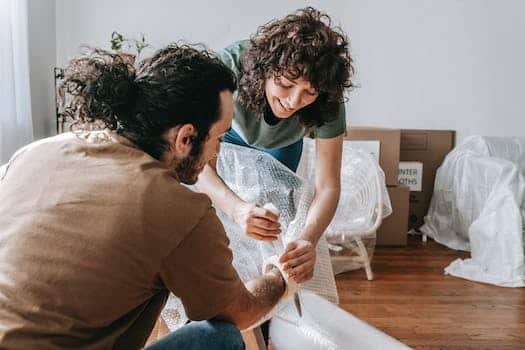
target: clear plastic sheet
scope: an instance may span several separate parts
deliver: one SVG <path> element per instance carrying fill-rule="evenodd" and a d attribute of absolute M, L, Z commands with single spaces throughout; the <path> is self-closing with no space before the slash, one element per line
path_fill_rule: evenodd
<path fill-rule="evenodd" d="M 302 292 L 302 301 L 304 308 L 303 317 L 299 317 L 293 306 L 293 302 L 288 302 L 274 318 L 270 324 L 270 338 L 275 348 L 281 350 L 343 350 L 348 349 L 371 350 L 383 349 L 396 350 L 411 349 L 400 342 L 327 301 L 310 292 Z"/>
<path fill-rule="evenodd" d="M 222 179 L 238 196 L 244 200 L 256 203 L 261 206 L 267 203 L 271 203 L 279 209 L 283 241 L 284 245 L 300 236 L 306 220 L 307 213 L 314 196 L 314 192 L 312 187 L 270 155 L 256 150 L 223 142 L 217 163 L 217 172 Z M 270 256 L 282 254 L 284 247 L 278 242 L 264 242 L 252 239 L 246 235 L 240 227 L 221 211 L 217 209 L 217 214 L 224 226 L 230 241 L 230 247 L 233 253 L 233 264 L 242 280 L 246 281 L 260 276 L 264 260 Z M 313 279 L 306 283 L 301 285 L 301 289 L 309 290 L 334 303 L 338 303 L 338 295 L 326 240 L 322 237 L 317 246 L 317 256 Z M 182 325 L 187 319 L 179 302 L 173 301 L 175 297 L 171 295 L 162 315 L 171 331 Z"/>
<path fill-rule="evenodd" d="M 353 147 L 351 142 L 343 142 L 343 150 L 341 170 L 341 192 L 338 206 L 333 219 L 324 234 L 328 242 L 332 246 L 331 252 L 334 272 L 337 274 L 343 272 L 357 269 L 363 267 L 359 253 L 359 248 L 355 239 L 359 239 L 367 251 L 367 254 L 371 260 L 374 252 L 376 239 L 376 231 L 383 219 L 392 213 L 391 203 L 388 194 L 383 171 L 374 159 L 363 150 Z M 315 179 L 315 140 L 304 138 L 303 153 L 298 170 L 298 174 L 307 180 L 313 186 Z"/>
<path fill-rule="evenodd" d="M 7 171 L 7 164 L 8 166 L 7 162 L 6 164 L 0 166 L 0 182 L 2 181 Z"/>
<path fill-rule="evenodd" d="M 525 164 L 525 140 L 516 138 L 487 137 L 473 136 L 466 140 L 449 154 L 437 172 L 432 201 L 421 231 L 438 242 L 452 248 L 471 252 L 471 259 L 456 259 L 444 271 L 449 274 L 471 280 L 509 287 L 525 287 L 524 242 L 523 222 L 525 215 L 525 180 L 524 176 Z"/>

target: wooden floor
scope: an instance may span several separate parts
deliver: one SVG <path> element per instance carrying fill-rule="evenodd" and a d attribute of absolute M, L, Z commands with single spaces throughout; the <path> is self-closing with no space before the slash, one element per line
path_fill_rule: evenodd
<path fill-rule="evenodd" d="M 467 257 L 467 254 L 448 249 L 430 240 L 426 243 L 422 243 L 419 238 L 411 237 L 407 247 L 397 248 L 377 247 L 373 261 L 374 281 L 366 281 L 364 271 L 354 271 L 337 276 L 337 283 L 342 307 L 356 316 L 415 349 L 525 349 L 525 289 L 497 287 L 443 275 L 443 268 L 457 257 Z"/>
<path fill-rule="evenodd" d="M 432 241 L 421 243 L 418 237 L 410 237 L 408 246 L 397 248 L 377 247 L 373 261 L 374 281 L 367 281 L 363 270 L 349 272 L 336 277 L 340 297 L 341 307 L 363 320 L 415 349 L 525 349 L 525 288 L 507 288 L 492 286 L 443 275 L 443 268 L 457 257 L 467 257 L 466 253 L 460 253 L 446 248 Z M 165 334 L 167 330 L 158 325 L 152 334 L 151 339 L 155 339 Z"/>

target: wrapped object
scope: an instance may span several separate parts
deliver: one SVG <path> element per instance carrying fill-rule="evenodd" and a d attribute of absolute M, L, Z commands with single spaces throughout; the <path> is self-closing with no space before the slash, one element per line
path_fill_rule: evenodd
<path fill-rule="evenodd" d="M 448 155 L 437 172 L 432 201 L 421 231 L 438 242 L 451 248 L 471 252 L 471 259 L 456 259 L 444 271 L 449 274 L 471 280 L 509 287 L 525 287 L 524 242 L 523 221 L 525 217 L 525 180 L 524 176 L 525 164 L 525 139 L 472 136 Z"/>
<path fill-rule="evenodd" d="M 280 211 L 281 234 L 284 245 L 300 236 L 306 220 L 307 213 L 314 196 L 313 188 L 273 157 L 257 150 L 226 143 L 222 143 L 217 165 L 217 172 L 229 188 L 242 199 L 262 206 L 270 202 Z M 223 212 L 217 209 L 217 214 L 223 224 L 230 241 L 230 247 L 233 253 L 233 265 L 244 282 L 248 281 L 261 275 L 264 260 L 272 256 L 282 254 L 284 248 L 281 243 L 258 241 L 247 236 L 241 227 L 234 222 Z M 317 258 L 314 270 L 314 277 L 309 281 L 301 285 L 301 290 L 309 290 L 334 303 L 338 303 L 338 295 L 326 240 L 322 237 L 317 246 Z M 187 319 L 179 302 L 174 301 L 175 297 L 171 295 L 162 315 L 169 328 L 173 330 L 184 324 Z"/>
<path fill-rule="evenodd" d="M 392 209 L 385 182 L 384 173 L 375 160 L 363 150 L 353 147 L 351 142 L 343 142 L 343 150 L 341 172 L 341 193 L 337 209 L 332 221 L 325 231 L 325 236 L 331 248 L 333 268 L 336 274 L 365 267 L 368 278 L 372 279 L 370 264 L 374 251 L 376 239 L 376 231 L 384 218 L 392 213 Z M 304 139 L 303 153 L 298 170 L 298 174 L 313 184 L 315 180 L 315 141 L 311 139 Z"/>
<path fill-rule="evenodd" d="M 281 235 L 284 245 L 300 237 L 306 221 L 307 214 L 314 196 L 313 188 L 285 166 L 268 154 L 252 149 L 227 143 L 223 143 L 217 165 L 217 172 L 226 184 L 242 199 L 262 206 L 267 203 L 271 203 L 276 206 L 280 213 Z M 218 215 L 223 223 L 229 238 L 234 257 L 233 264 L 242 279 L 246 281 L 261 275 L 262 262 L 270 256 L 283 253 L 284 249 L 278 242 L 266 242 L 255 240 L 246 236 L 242 229 L 225 214 L 218 210 Z M 313 279 L 301 286 L 318 294 L 333 302 L 338 303 L 338 297 L 326 241 L 322 238 L 317 245 L 317 257 Z"/>

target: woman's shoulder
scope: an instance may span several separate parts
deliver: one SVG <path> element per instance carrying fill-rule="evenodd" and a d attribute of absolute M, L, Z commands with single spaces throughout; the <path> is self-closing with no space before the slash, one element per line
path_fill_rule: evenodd
<path fill-rule="evenodd" d="M 346 133 L 346 109 L 344 103 L 341 103 L 338 108 L 337 112 L 330 121 L 326 122 L 321 126 L 315 127 L 312 130 L 312 136 L 315 138 L 333 138 Z"/>
<path fill-rule="evenodd" d="M 251 44 L 249 39 L 243 39 L 245 40 L 241 40 L 234 42 L 227 46 L 223 48 L 220 52 L 224 52 L 222 51 L 233 53 L 237 53 L 242 52 L 249 48 Z"/>
<path fill-rule="evenodd" d="M 240 58 L 243 52 L 249 48 L 250 44 L 250 40 L 243 40 L 237 41 L 233 43 L 218 51 L 217 54 L 220 60 L 230 68 L 236 74 L 237 78 L 242 70 L 241 65 Z"/>

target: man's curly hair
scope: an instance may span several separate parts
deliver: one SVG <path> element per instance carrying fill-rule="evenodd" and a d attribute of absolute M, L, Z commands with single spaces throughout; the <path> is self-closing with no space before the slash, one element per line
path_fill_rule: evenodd
<path fill-rule="evenodd" d="M 153 57 L 143 60 L 137 69 L 122 55 L 99 49 L 90 49 L 82 56 L 72 60 L 65 70 L 65 78 L 58 91 L 62 99 L 60 107 L 64 115 L 81 122 L 97 122 L 127 138 L 153 157 L 159 159 L 169 146 L 163 136 L 167 130 L 178 125 L 191 124 L 198 130 L 191 153 L 197 153 L 208 135 L 211 125 L 219 119 L 221 110 L 220 92 L 224 90 L 235 91 L 236 80 L 232 72 L 215 56 L 206 51 L 202 46 L 194 47 L 187 45 L 171 44 L 156 52 Z"/>
<path fill-rule="evenodd" d="M 292 80 L 302 77 L 309 81 L 319 94 L 315 102 L 305 107 L 299 111 L 299 122 L 306 127 L 320 126 L 325 123 L 336 119 L 339 106 L 344 102 L 344 89 L 355 87 L 351 79 L 354 73 L 353 62 L 348 51 L 348 40 L 340 28 L 331 28 L 331 17 L 311 7 L 307 7 L 285 17 L 279 20 L 274 20 L 258 28 L 257 32 L 250 37 L 250 46 L 241 56 L 242 71 L 240 80 L 238 96 L 240 102 L 244 107 L 258 115 L 263 115 L 269 108 L 265 93 L 265 79 L 282 76 Z"/>

